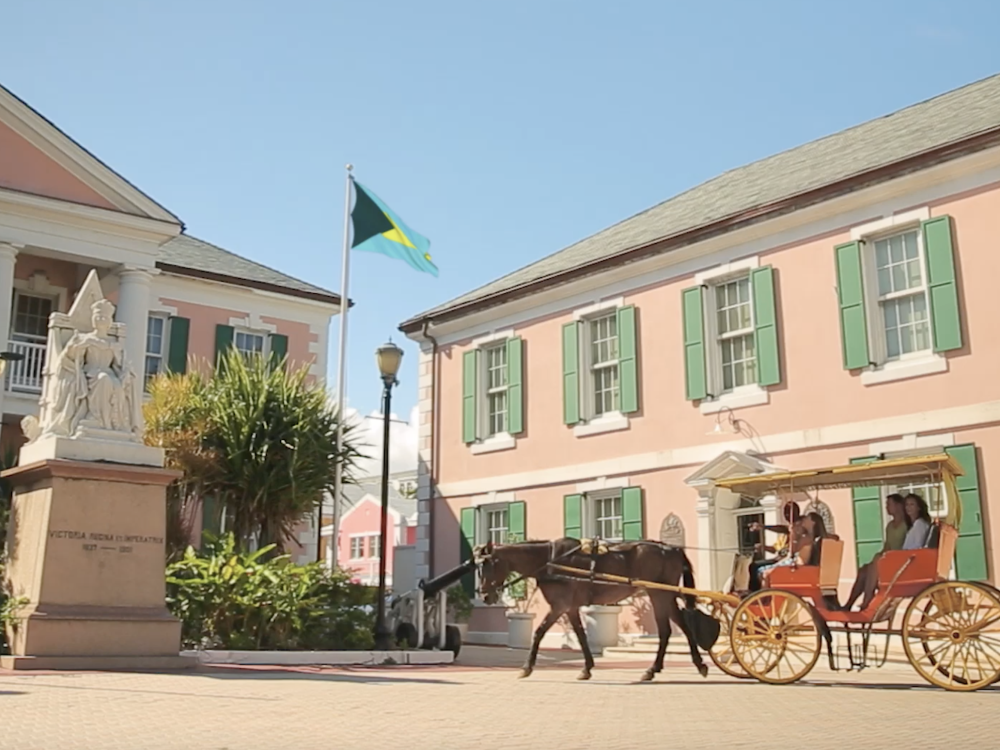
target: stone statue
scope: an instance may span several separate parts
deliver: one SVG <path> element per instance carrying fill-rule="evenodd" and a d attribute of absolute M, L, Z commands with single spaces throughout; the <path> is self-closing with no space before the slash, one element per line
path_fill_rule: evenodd
<path fill-rule="evenodd" d="M 54 313 L 50 316 L 46 362 L 39 418 L 27 417 L 21 422 L 29 445 L 45 438 L 94 439 L 105 441 L 141 443 L 143 430 L 139 381 L 124 352 L 125 325 L 113 320 L 115 306 L 104 297 L 95 271 L 91 271 L 68 314 Z"/>

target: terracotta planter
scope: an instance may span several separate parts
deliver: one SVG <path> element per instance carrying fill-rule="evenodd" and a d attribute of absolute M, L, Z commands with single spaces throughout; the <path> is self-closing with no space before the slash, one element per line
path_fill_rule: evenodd
<path fill-rule="evenodd" d="M 508 621 L 508 648 L 528 649 L 532 646 L 533 632 L 533 621 L 536 616 L 532 613 L 505 612 L 505 615 Z"/>

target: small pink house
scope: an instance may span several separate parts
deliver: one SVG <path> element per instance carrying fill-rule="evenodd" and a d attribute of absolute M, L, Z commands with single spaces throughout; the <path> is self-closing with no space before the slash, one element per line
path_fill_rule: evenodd
<path fill-rule="evenodd" d="M 344 487 L 345 506 L 342 511 L 337 549 L 337 564 L 340 569 L 352 572 L 353 580 L 368 585 L 378 585 L 381 534 L 381 480 L 377 476 Z M 386 583 L 391 587 L 395 550 L 398 546 L 416 544 L 416 475 L 409 472 L 390 476 L 387 536 L 391 541 L 386 552 Z M 323 528 L 323 535 L 328 538 L 333 529 L 331 525 Z"/>
<path fill-rule="evenodd" d="M 964 512 L 953 573 L 960 578 L 998 582 L 996 552 L 1000 547 L 1000 512 L 989 492 L 1000 485 L 1000 351 L 994 331 L 1000 318 L 1000 253 L 1000 75 L 861 125 L 728 172 L 530 265 L 403 323 L 400 328 L 421 346 L 419 369 L 421 428 L 417 547 L 419 576 L 436 575 L 458 564 L 474 543 L 518 537 L 600 536 L 608 540 L 650 538 L 687 546 L 699 587 L 721 588 L 731 571 L 734 553 L 753 550 L 752 522 L 777 522 L 779 499 L 739 497 L 714 485 L 717 479 L 765 471 L 817 467 L 913 452 L 949 452 L 965 469 L 959 483 Z M 800 500 L 822 513 L 848 546 L 841 582 L 844 591 L 883 541 L 882 492 L 840 490 Z M 506 625 L 480 606 L 470 624 L 470 635 Z M 947 511 L 938 486 L 917 487 L 937 515 Z M 621 615 L 621 630 L 635 632 L 644 626 L 628 607 Z"/>
<path fill-rule="evenodd" d="M 225 348 L 289 357 L 290 367 L 309 366 L 310 377 L 321 380 L 326 374 L 328 332 L 331 318 L 340 311 L 339 296 L 186 234 L 181 219 L 127 181 L 5 88 L 0 85 L 0 351 L 11 350 L 25 357 L 9 366 L 0 391 L 1 447 L 19 447 L 24 440 L 19 423 L 24 416 L 38 413 L 49 314 L 67 311 L 89 270 L 97 269 L 104 292 L 116 305 L 116 319 L 127 324 L 127 352 L 136 369 L 150 376 L 165 370 L 183 372 L 188 367 L 211 361 Z M 316 530 L 306 518 L 290 543 L 292 555 L 303 561 L 317 559 Z"/>

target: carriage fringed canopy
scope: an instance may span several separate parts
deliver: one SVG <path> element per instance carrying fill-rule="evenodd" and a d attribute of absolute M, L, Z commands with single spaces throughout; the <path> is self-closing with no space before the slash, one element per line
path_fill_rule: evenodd
<path fill-rule="evenodd" d="M 942 453 L 924 456 L 910 456 L 810 470 L 775 472 L 715 480 L 715 486 L 752 497 L 759 497 L 763 495 L 870 486 L 897 486 L 911 484 L 942 483 L 946 494 L 948 512 L 944 522 L 957 528 L 961 519 L 961 504 L 954 479 L 964 473 L 959 463 L 949 455 Z"/>

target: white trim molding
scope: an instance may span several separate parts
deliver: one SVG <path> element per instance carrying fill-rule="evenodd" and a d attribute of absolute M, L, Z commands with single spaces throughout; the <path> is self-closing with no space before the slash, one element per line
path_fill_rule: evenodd
<path fill-rule="evenodd" d="M 749 257 L 720 264 L 712 268 L 700 272 L 695 275 L 695 283 L 701 285 L 714 284 L 733 276 L 743 276 L 748 272 L 759 267 L 759 257 L 755 255 Z"/>
<path fill-rule="evenodd" d="M 894 229 L 901 229 L 913 226 L 919 226 L 921 222 L 931 219 L 930 209 L 927 205 L 914 210 L 887 215 L 880 219 L 855 226 L 851 230 L 851 240 L 856 241 L 862 241 L 871 236 Z"/>
<path fill-rule="evenodd" d="M 650 471 L 703 464 L 727 451 L 760 450 L 755 446 L 765 444 L 770 455 L 799 452 L 834 446 L 873 442 L 901 435 L 952 431 L 1000 422 L 1000 400 L 974 404 L 822 427 L 798 430 L 724 442 L 706 443 L 652 452 L 615 457 L 583 464 L 574 464 L 518 473 L 439 483 L 439 495 L 443 497 L 459 497 L 479 494 L 488 490 L 517 490 L 538 486 L 568 484 L 589 480 L 596 476 L 634 475 Z"/>
<path fill-rule="evenodd" d="M 768 404 L 770 399 L 769 391 L 765 388 L 758 385 L 749 385 L 722 395 L 714 399 L 704 399 L 699 404 L 699 410 L 701 414 L 706 415 L 714 414 L 727 409 L 735 409 Z"/>
<path fill-rule="evenodd" d="M 593 418 L 586 422 L 582 422 L 573 426 L 573 435 L 577 438 L 600 434 L 628 429 L 630 424 L 629 417 L 619 411 L 607 412 L 599 417 Z"/>
<path fill-rule="evenodd" d="M 496 331 L 486 335 L 477 338 L 472 341 L 472 348 L 478 349 L 490 344 L 506 340 L 515 336 L 514 329 L 505 329 L 507 330 Z"/>
<path fill-rule="evenodd" d="M 617 309 L 624 306 L 624 296 L 619 296 L 611 299 L 607 299 L 587 305 L 573 311 L 574 320 L 581 320 L 599 313 Z"/>
<path fill-rule="evenodd" d="M 478 455 L 506 450 L 512 449 L 516 447 L 516 438 L 505 431 L 491 436 L 482 440 L 469 444 L 470 452 L 474 455 Z"/>
<path fill-rule="evenodd" d="M 624 489 L 631 486 L 628 477 L 616 477 L 610 479 L 602 476 L 595 480 L 576 484 L 576 492 L 582 494 L 598 492 L 610 489 Z"/>
<path fill-rule="evenodd" d="M 888 362 L 877 368 L 870 367 L 861 372 L 860 378 L 862 385 L 868 386 L 897 381 L 917 377 L 948 372 L 949 368 L 948 359 L 942 355 L 932 352 L 923 357 Z"/>

